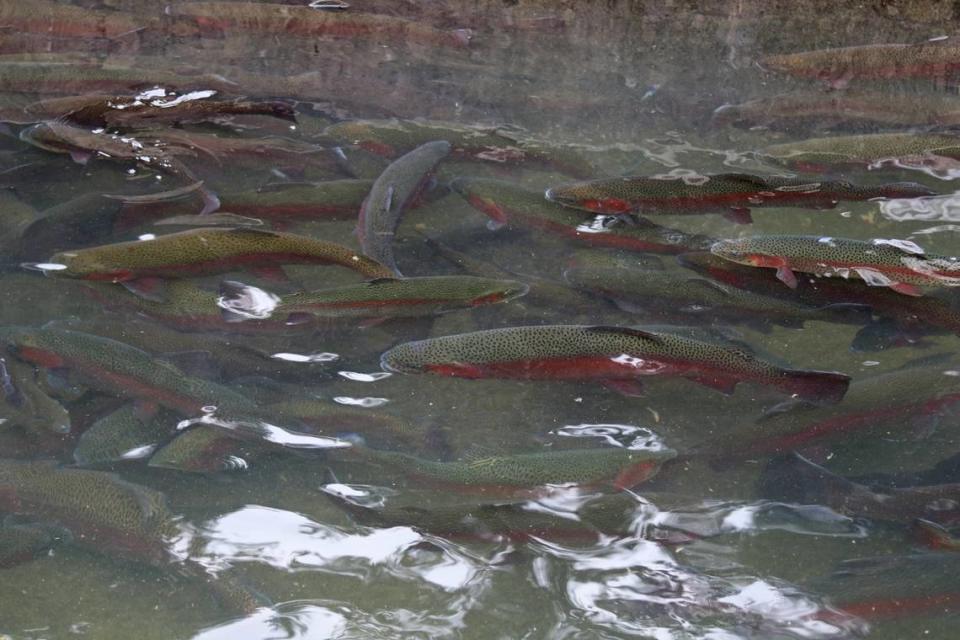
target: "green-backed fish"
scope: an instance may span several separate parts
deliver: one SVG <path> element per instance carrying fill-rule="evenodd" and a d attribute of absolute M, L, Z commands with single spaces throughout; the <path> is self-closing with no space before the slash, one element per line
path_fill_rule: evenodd
<path fill-rule="evenodd" d="M 450 186 L 476 209 L 486 214 L 494 225 L 550 233 L 592 246 L 614 248 L 649 253 L 677 254 L 707 248 L 714 242 L 711 238 L 660 226 L 643 219 L 625 221 L 606 216 L 589 217 L 575 210 L 545 200 L 542 194 L 505 181 L 465 178 L 456 178 Z"/>
<path fill-rule="evenodd" d="M 778 279 L 791 288 L 797 288 L 797 278 L 794 272 L 808 273 L 824 277 L 860 278 L 872 286 L 886 286 L 899 293 L 914 296 L 922 295 L 921 286 L 960 286 L 960 258 L 927 254 L 921 247 L 910 241 L 894 239 L 875 239 L 867 241 L 821 236 L 785 236 L 771 235 L 719 241 L 710 248 L 714 255 L 740 264 L 776 269 Z"/>
<path fill-rule="evenodd" d="M 20 428 L 35 436 L 46 436 L 69 433 L 71 429 L 71 419 L 69 413 L 58 401 L 47 394 L 37 379 L 33 367 L 8 356 L 0 356 L 0 430 L 15 427 Z"/>
<path fill-rule="evenodd" d="M 936 195 L 931 189 L 915 183 L 893 183 L 876 186 L 861 186 L 843 181 L 812 180 L 734 173 L 708 175 L 679 175 L 639 176 L 595 180 L 552 187 L 546 191 L 546 199 L 563 205 L 596 213 L 615 214 L 631 213 L 650 214 L 690 214 L 719 213 L 735 223 L 751 223 L 750 209 L 757 207 L 801 207 L 817 209 L 834 208 L 839 201 L 860 201 L 881 198 L 912 198 Z"/>
<path fill-rule="evenodd" d="M 399 274 L 393 252 L 393 241 L 402 216 L 418 197 L 428 182 L 436 165 L 449 154 L 451 147 L 449 143 L 441 140 L 426 143 L 407 153 L 390 164 L 373 184 L 360 209 L 358 223 L 358 235 L 365 255 L 391 269 L 395 274 Z"/>
<path fill-rule="evenodd" d="M 525 294 L 529 287 L 517 281 L 497 280 L 467 276 L 429 276 L 425 277 L 399 279 L 385 278 L 350 286 L 278 296 L 258 288 L 231 281 L 223 282 L 217 304 L 222 308 L 225 321 L 236 322 L 272 318 L 281 319 L 286 324 L 299 324 L 312 321 L 316 318 L 349 318 L 370 319 L 432 315 L 511 300 Z"/>
<path fill-rule="evenodd" d="M 71 540 L 70 532 L 58 526 L 41 523 L 5 523 L 0 526 L 0 568 L 9 568 L 28 561 L 50 551 L 51 549 Z"/>
<path fill-rule="evenodd" d="M 211 473 L 246 469 L 249 465 L 251 456 L 262 454 L 265 450 L 257 447 L 254 443 L 243 441 L 218 428 L 204 425 L 199 425 L 180 434 L 159 449 L 150 458 L 148 466 L 195 473 Z"/>
<path fill-rule="evenodd" d="M 758 358 L 744 350 L 666 333 L 610 326 L 548 325 L 513 327 L 446 336 L 401 344 L 383 354 L 380 365 L 387 371 L 402 373 L 425 373 L 466 378 L 544 379 L 565 380 L 601 380 L 616 388 L 636 392 L 642 378 L 655 375 L 686 378 L 725 393 L 732 393 L 738 382 L 747 381 L 769 386 L 803 399 L 819 403 L 838 402 L 845 394 L 850 378 L 842 373 L 785 369 Z"/>
<path fill-rule="evenodd" d="M 369 278 L 392 277 L 392 272 L 381 264 L 342 245 L 305 236 L 253 229 L 199 228 L 156 237 L 58 253 L 51 257 L 49 264 L 38 267 L 56 275 L 99 281 L 129 283 L 141 295 L 148 295 L 162 284 L 155 279 L 216 274 L 238 269 L 254 269 L 267 274 L 287 264 L 309 264 L 336 265 L 351 269 Z"/>
<path fill-rule="evenodd" d="M 171 435 L 178 420 L 175 416 L 164 413 L 153 415 L 146 415 L 132 402 L 99 419 L 83 432 L 77 442 L 73 455 L 75 462 L 81 465 L 93 465 L 116 461 L 140 459 L 147 457 L 156 449 L 159 444 Z"/>
<path fill-rule="evenodd" d="M 422 459 L 403 453 L 356 447 L 352 450 L 375 463 L 392 466 L 414 478 L 456 486 L 468 491 L 493 492 L 500 490 L 518 490 L 534 488 L 549 484 L 567 484 L 597 485 L 610 482 L 616 489 L 628 489 L 650 478 L 656 474 L 662 464 L 676 456 L 676 452 L 668 447 L 652 450 L 636 450 L 621 448 L 576 449 L 520 454 L 498 455 L 470 455 L 465 461 L 441 462 Z"/>

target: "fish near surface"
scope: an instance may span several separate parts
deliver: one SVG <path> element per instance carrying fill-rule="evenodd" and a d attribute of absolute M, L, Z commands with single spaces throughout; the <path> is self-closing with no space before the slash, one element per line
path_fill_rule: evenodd
<path fill-rule="evenodd" d="M 777 278 L 790 288 L 797 288 L 796 271 L 824 277 L 860 278 L 872 286 L 886 286 L 899 293 L 912 296 L 922 296 L 922 286 L 960 286 L 960 258 L 925 254 L 923 249 L 911 241 L 879 239 L 865 241 L 841 238 L 810 236 L 783 236 L 771 235 L 719 241 L 710 248 L 714 255 L 739 264 L 777 270 Z"/>
<path fill-rule="evenodd" d="M 176 418 L 164 414 L 147 416 L 141 415 L 137 405 L 130 403 L 99 419 L 82 433 L 73 452 L 74 461 L 80 465 L 92 465 L 116 461 L 138 459 L 148 456 L 156 448 L 158 444 L 169 436 L 177 422 Z"/>
<path fill-rule="evenodd" d="M 523 454 L 497 455 L 468 455 L 467 461 L 441 462 L 422 459 L 404 453 L 356 447 L 353 452 L 376 463 L 397 467 L 408 475 L 428 481 L 458 486 L 466 490 L 492 491 L 496 488 L 517 489 L 528 489 L 550 484 L 568 483 L 594 485 L 610 482 L 616 489 L 627 489 L 648 479 L 657 473 L 661 464 L 677 456 L 676 451 L 666 448 L 655 450 L 636 450 L 621 448 L 576 449 Z"/>
<path fill-rule="evenodd" d="M 211 473 L 246 469 L 252 456 L 263 453 L 263 450 L 258 450 L 254 444 L 237 439 L 221 429 L 205 425 L 199 425 L 181 433 L 156 451 L 150 458 L 148 466 L 194 473 Z"/>
<path fill-rule="evenodd" d="M 71 540 L 69 532 L 61 527 L 39 523 L 10 524 L 4 523 L 0 525 L 0 568 L 10 568 L 28 561 L 41 555 L 62 544 Z"/>
<path fill-rule="evenodd" d="M 396 279 L 388 278 L 373 280 L 357 285 L 277 296 L 257 288 L 230 281 L 222 283 L 218 305 L 222 308 L 225 320 L 234 322 L 271 317 L 284 318 L 286 324 L 296 324 L 301 321 L 311 322 L 313 318 L 372 318 L 411 317 L 437 314 L 507 301 L 524 295 L 528 289 L 527 285 L 516 281 L 498 280 L 468 276 L 429 276 L 425 277 Z"/>
<path fill-rule="evenodd" d="M 760 60 L 762 67 L 787 74 L 820 80 L 834 88 L 844 88 L 853 80 L 901 79 L 906 78 L 942 78 L 956 74 L 960 67 L 960 47 L 948 42 L 927 42 L 908 44 L 896 43 L 853 46 L 768 55 Z"/>
<path fill-rule="evenodd" d="M 358 224 L 358 235 L 365 255 L 391 269 L 395 274 L 399 274 L 394 256 L 393 241 L 402 216 L 417 198 L 427 183 L 436 165 L 449 154 L 451 147 L 447 141 L 433 141 L 420 146 L 391 163 L 374 183 L 360 210 Z"/>
<path fill-rule="evenodd" d="M 245 268 L 272 270 L 287 264 L 314 264 L 343 266 L 371 278 L 390 277 L 392 272 L 380 264 L 338 244 L 298 235 L 244 228 L 199 228 L 156 237 L 148 240 L 139 240 L 57 253 L 48 262 L 65 267 L 52 272 L 60 276 L 119 283 L 152 278 L 173 278 L 215 274 Z M 160 283 L 148 281 L 143 283 L 147 291 Z"/>
<path fill-rule="evenodd" d="M 544 379 L 563 380 L 600 380 L 621 389 L 635 388 L 645 376 L 682 377 L 729 394 L 739 382 L 749 381 L 768 386 L 816 403 L 838 402 L 846 392 L 850 377 L 840 373 L 784 369 L 751 355 L 744 350 L 665 333 L 606 326 L 554 325 L 514 327 L 447 336 L 401 344 L 383 354 L 380 365 L 387 371 L 402 373 L 423 373 L 466 378 Z"/>
<path fill-rule="evenodd" d="M 733 222 L 750 223 L 750 208 L 768 206 L 778 207 L 793 206 L 819 209 L 834 208 L 839 201 L 859 201 L 877 198 L 908 198 L 937 195 L 934 191 L 916 183 L 899 183 L 863 187 L 842 181 L 813 181 L 784 177 L 730 173 L 698 176 L 675 175 L 626 177 L 588 181 L 553 187 L 547 190 L 545 198 L 559 204 L 596 213 L 615 214 L 631 213 L 650 214 L 687 214 L 720 213 Z"/>
<path fill-rule="evenodd" d="M 711 238 L 660 226 L 643 219 L 623 221 L 610 217 L 597 216 L 592 219 L 576 210 L 545 200 L 542 194 L 509 182 L 489 179 L 457 178 L 451 184 L 451 188 L 462 196 L 471 206 L 487 215 L 493 225 L 553 234 L 591 246 L 661 254 L 676 254 L 708 248 L 715 241 Z"/>

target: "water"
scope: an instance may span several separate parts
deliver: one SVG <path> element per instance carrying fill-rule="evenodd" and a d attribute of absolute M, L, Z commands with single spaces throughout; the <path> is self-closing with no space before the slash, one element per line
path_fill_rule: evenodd
<path fill-rule="evenodd" d="M 754 153 L 770 145 L 827 135 L 928 129 L 927 110 L 951 113 L 955 91 L 947 78 L 852 82 L 846 94 L 760 67 L 766 54 L 869 43 L 919 42 L 950 33 L 956 10 L 941 3 L 880 3 L 856 10 L 817 3 L 705 2 L 373 2 L 317 12 L 331 26 L 321 35 L 304 35 L 297 20 L 223 22 L 241 3 L 227 3 L 199 21 L 190 12 L 204 3 L 108 0 L 30 4 L 38 20 L 25 20 L 13 2 L 2 2 L 0 106 L 8 135 L 0 136 L 2 274 L 0 324 L 95 334 L 149 352 L 138 371 L 198 385 L 190 403 L 111 374 L 113 341 L 64 363 L 23 350 L 4 350 L 0 435 L 5 459 L 60 462 L 37 469 L 53 486 L 31 495 L 26 467 L 0 461 L 0 638 L 183 638 L 953 638 L 957 612 L 954 554 L 929 549 L 910 526 L 917 516 L 951 525 L 956 511 L 956 482 L 956 339 L 950 290 L 919 299 L 891 294 L 873 302 L 873 322 L 860 311 L 777 310 L 769 300 L 732 316 L 718 308 L 716 285 L 700 285 L 703 300 L 654 304 L 649 291 L 616 306 L 605 296 L 575 291 L 562 276 L 572 266 L 610 265 L 628 287 L 644 272 L 681 285 L 698 276 L 671 256 L 592 248 L 542 229 L 506 227 L 471 206 L 449 185 L 454 178 L 491 178 L 521 184 L 536 194 L 579 177 L 665 174 L 695 184 L 709 173 L 742 172 L 765 177 L 794 175 Z M 363 277 L 345 268 L 297 264 L 275 272 L 232 271 L 195 277 L 135 295 L 114 284 L 64 278 L 54 254 L 196 228 L 173 216 L 196 216 L 215 193 L 224 205 L 206 224 L 292 232 L 358 249 L 356 213 L 370 183 L 362 183 L 339 211 L 321 210 L 333 197 L 317 195 L 330 180 L 378 178 L 387 163 L 330 133 L 332 124 L 393 117 L 434 122 L 436 138 L 455 140 L 467 125 L 500 131 L 507 143 L 441 159 L 422 203 L 405 214 L 393 246 L 404 276 L 472 275 L 522 281 L 531 289 L 520 298 L 423 317 L 268 325 L 288 293 L 360 283 Z M 683 379 L 646 379 L 644 395 L 634 398 L 590 381 L 464 379 L 383 371 L 380 355 L 400 343 L 485 329 L 544 324 L 644 326 L 739 345 L 778 365 L 847 373 L 854 381 L 842 403 L 772 415 L 787 397 L 770 387 L 744 383 L 730 396 Z M 959 255 L 952 163 L 878 171 L 846 168 L 805 175 L 805 180 L 848 179 L 867 185 L 910 180 L 936 190 L 936 198 L 843 202 L 834 208 L 754 207 L 752 225 L 738 225 L 716 214 L 654 217 L 656 224 L 715 238 L 786 233 L 857 239 L 881 238 L 946 256 Z M 295 106 L 296 123 L 263 115 L 233 115 L 216 122 L 89 123 L 83 132 L 117 136 L 132 158 L 94 157 L 85 164 L 20 140 L 20 130 L 39 121 L 37 100 L 90 93 L 137 96 L 142 100 L 277 99 Z M 413 458 L 399 464 L 361 453 L 365 446 L 446 462 L 590 448 L 678 452 L 655 477 L 623 492 L 602 483 L 557 484 L 523 495 L 423 481 Z M 906 123 L 881 114 L 773 118 L 735 128 L 712 113 L 720 106 L 801 91 L 831 101 L 866 90 Z M 255 303 L 245 322 L 226 324 L 217 305 L 222 280 L 241 281 Z M 104 521 L 125 508 L 139 527 L 132 552 Z M 165 135 L 175 160 L 129 145 Z M 604 235 L 616 221 L 582 216 L 580 235 Z M 944 306 L 916 321 L 903 310 L 932 297 Z M 76 477 L 70 465 L 109 452 L 113 458 Z M 786 454 L 793 450 L 841 477 L 823 491 L 824 472 Z M 548 162 L 516 162 L 518 149 L 542 151 Z M 307 205 L 266 208 L 278 194 Z M 31 536 L 26 554 L 2 536 Z M 219 146 L 229 140 L 257 141 L 253 150 Z M 180 190 L 180 196 L 157 204 L 149 194 Z M 157 457 L 173 436 L 184 447 Z M 849 425 L 809 435 L 808 426 Z M 4 345 L 22 343 L 4 328 Z"/>

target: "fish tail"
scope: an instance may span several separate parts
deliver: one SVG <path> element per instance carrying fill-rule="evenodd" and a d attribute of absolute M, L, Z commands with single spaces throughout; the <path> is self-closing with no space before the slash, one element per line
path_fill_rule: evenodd
<path fill-rule="evenodd" d="M 916 519 L 912 526 L 912 532 L 915 537 L 926 546 L 932 549 L 955 549 L 957 544 L 953 539 L 950 533 L 947 529 L 936 523 L 923 519 Z"/>
<path fill-rule="evenodd" d="M 785 370 L 778 387 L 800 399 L 818 404 L 832 404 L 838 402 L 844 397 L 850 382 L 850 377 L 842 373 L 806 370 Z"/>

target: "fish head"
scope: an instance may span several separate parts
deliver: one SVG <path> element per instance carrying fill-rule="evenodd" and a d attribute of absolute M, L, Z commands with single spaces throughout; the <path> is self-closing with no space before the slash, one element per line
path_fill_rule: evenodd
<path fill-rule="evenodd" d="M 710 249 L 712 254 L 729 261 L 756 267 L 780 267 L 783 262 L 781 258 L 765 253 L 750 237 L 740 239 L 726 239 L 715 242 Z"/>
<path fill-rule="evenodd" d="M 545 197 L 549 201 L 565 206 L 597 213 L 617 214 L 632 211 L 632 206 L 623 193 L 624 187 L 628 184 L 626 180 L 617 179 L 613 180 L 601 180 L 572 183 L 549 188 L 545 193 Z"/>
<path fill-rule="evenodd" d="M 426 372 L 428 363 L 424 341 L 416 341 L 401 344 L 385 352 L 381 357 L 380 365 L 383 370 L 390 373 L 402 373 L 409 374 Z"/>
<path fill-rule="evenodd" d="M 104 264 L 98 257 L 96 253 L 89 251 L 65 251 L 54 254 L 47 264 L 35 265 L 49 275 L 68 277 L 107 282 L 121 282 L 129 279 L 131 275 L 128 271 L 111 268 Z"/>
<path fill-rule="evenodd" d="M 56 153 L 69 153 L 78 149 L 78 148 L 61 135 L 57 133 L 56 129 L 46 122 L 41 122 L 21 130 L 19 137 L 22 141 L 44 150 Z"/>

